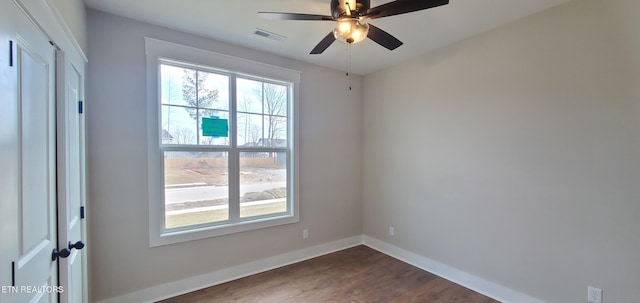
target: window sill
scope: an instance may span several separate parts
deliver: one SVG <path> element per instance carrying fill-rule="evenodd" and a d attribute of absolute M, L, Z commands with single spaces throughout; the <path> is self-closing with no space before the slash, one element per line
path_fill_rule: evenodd
<path fill-rule="evenodd" d="M 226 235 L 253 230 L 278 226 L 299 222 L 298 216 L 294 215 L 284 215 L 279 217 L 271 217 L 260 220 L 254 220 L 229 224 L 212 226 L 208 226 L 200 228 L 191 228 L 183 230 L 168 230 L 161 233 L 156 233 L 160 236 L 154 236 L 150 238 L 150 247 L 154 247 L 202 239 Z"/>

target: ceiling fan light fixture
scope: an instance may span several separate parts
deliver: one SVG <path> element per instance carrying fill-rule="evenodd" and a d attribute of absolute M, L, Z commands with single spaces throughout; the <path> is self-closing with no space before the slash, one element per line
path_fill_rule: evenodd
<path fill-rule="evenodd" d="M 344 18 L 339 20 L 337 25 L 333 32 L 334 36 L 338 41 L 349 44 L 361 42 L 363 40 L 367 37 L 369 29 L 369 25 L 360 21 L 359 19 L 355 18 Z"/>

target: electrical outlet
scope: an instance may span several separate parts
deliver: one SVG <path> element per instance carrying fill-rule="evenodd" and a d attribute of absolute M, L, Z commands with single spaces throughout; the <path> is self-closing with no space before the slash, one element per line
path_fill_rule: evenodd
<path fill-rule="evenodd" d="M 602 290 L 594 287 L 588 286 L 588 302 L 593 303 L 602 303 Z"/>
<path fill-rule="evenodd" d="M 390 236 L 394 236 L 395 233 L 394 228 L 395 227 L 390 226 L 389 229 L 389 234 Z"/>
<path fill-rule="evenodd" d="M 304 229 L 303 232 L 303 239 L 307 239 L 309 237 L 309 233 L 308 229 Z"/>

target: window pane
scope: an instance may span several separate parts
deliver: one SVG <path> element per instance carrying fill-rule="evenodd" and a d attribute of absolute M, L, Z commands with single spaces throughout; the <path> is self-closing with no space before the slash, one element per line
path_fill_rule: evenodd
<path fill-rule="evenodd" d="M 185 86 L 183 79 L 186 69 L 179 67 L 161 64 L 160 66 L 161 80 L 161 104 L 169 104 L 186 106 L 187 104 L 183 98 L 183 89 Z"/>
<path fill-rule="evenodd" d="M 276 147 L 286 147 L 287 145 L 286 128 L 287 130 L 287 120 L 285 117 L 277 116 L 272 116 L 264 116 L 264 137 L 259 142 L 259 146 Z"/>
<path fill-rule="evenodd" d="M 190 69 L 183 69 L 182 82 L 181 81 L 182 98 L 187 106 L 195 108 L 217 108 L 228 109 L 228 93 L 226 93 L 225 99 L 221 99 L 221 94 L 220 89 L 228 90 L 228 77 Z"/>
<path fill-rule="evenodd" d="M 262 82 L 251 80 L 246 79 L 238 78 L 236 82 L 237 92 L 237 110 L 240 112 L 262 114 L 263 107 L 262 104 Z"/>
<path fill-rule="evenodd" d="M 244 218 L 249 217 L 266 215 L 270 214 L 283 213 L 287 211 L 287 152 L 241 152 L 240 157 L 240 217 Z"/>
<path fill-rule="evenodd" d="M 263 90 L 263 100 L 264 114 L 268 115 L 287 116 L 287 87 L 282 85 L 272 84 L 268 83 L 264 83 Z"/>
<path fill-rule="evenodd" d="M 229 96 L 228 92 L 229 88 L 229 76 L 200 71 L 198 71 L 199 90 L 198 95 L 199 101 L 198 106 L 202 108 L 224 110 L 229 110 Z"/>
<path fill-rule="evenodd" d="M 162 144 L 197 144 L 197 135 L 198 127 L 195 119 L 191 117 L 189 112 L 185 107 L 162 105 L 162 132 L 161 134 Z"/>
<path fill-rule="evenodd" d="M 287 132 L 288 94 L 288 86 L 284 85 L 245 79 L 238 79 L 238 117 L 237 126 L 238 128 L 237 139 L 239 146 L 275 147 L 286 147 Z"/>
<path fill-rule="evenodd" d="M 165 228 L 173 228 L 224 221 L 229 219 L 228 188 L 228 154 L 224 152 L 200 152 L 173 151 L 164 153 L 165 211 Z"/>
<path fill-rule="evenodd" d="M 239 146 L 250 147 L 258 146 L 260 139 L 264 138 L 263 122 L 262 115 L 256 114 L 244 114 L 238 113 L 237 117 L 238 131 L 237 136 Z"/>

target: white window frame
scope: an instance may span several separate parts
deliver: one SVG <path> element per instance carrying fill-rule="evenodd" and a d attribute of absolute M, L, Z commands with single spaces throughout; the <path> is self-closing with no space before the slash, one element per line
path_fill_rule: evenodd
<path fill-rule="evenodd" d="M 272 65 L 231 56 L 197 48 L 151 38 L 145 36 L 145 48 L 147 60 L 147 105 L 148 155 L 149 233 L 149 245 L 152 247 L 230 234 L 240 232 L 299 222 L 299 202 L 298 177 L 299 173 L 298 156 L 298 108 L 300 72 Z M 161 124 L 160 117 L 161 109 L 159 99 L 160 85 L 160 64 L 163 59 L 188 63 L 197 66 L 204 66 L 259 78 L 272 79 L 292 83 L 292 101 L 289 105 L 288 119 L 291 126 L 288 131 L 287 138 L 289 142 L 288 177 L 288 201 L 289 211 L 283 215 L 256 218 L 251 220 L 242 220 L 222 225 L 198 226 L 173 230 L 164 230 L 164 199 L 163 154 L 160 135 Z M 233 179 L 228 182 L 238 182 Z"/>

